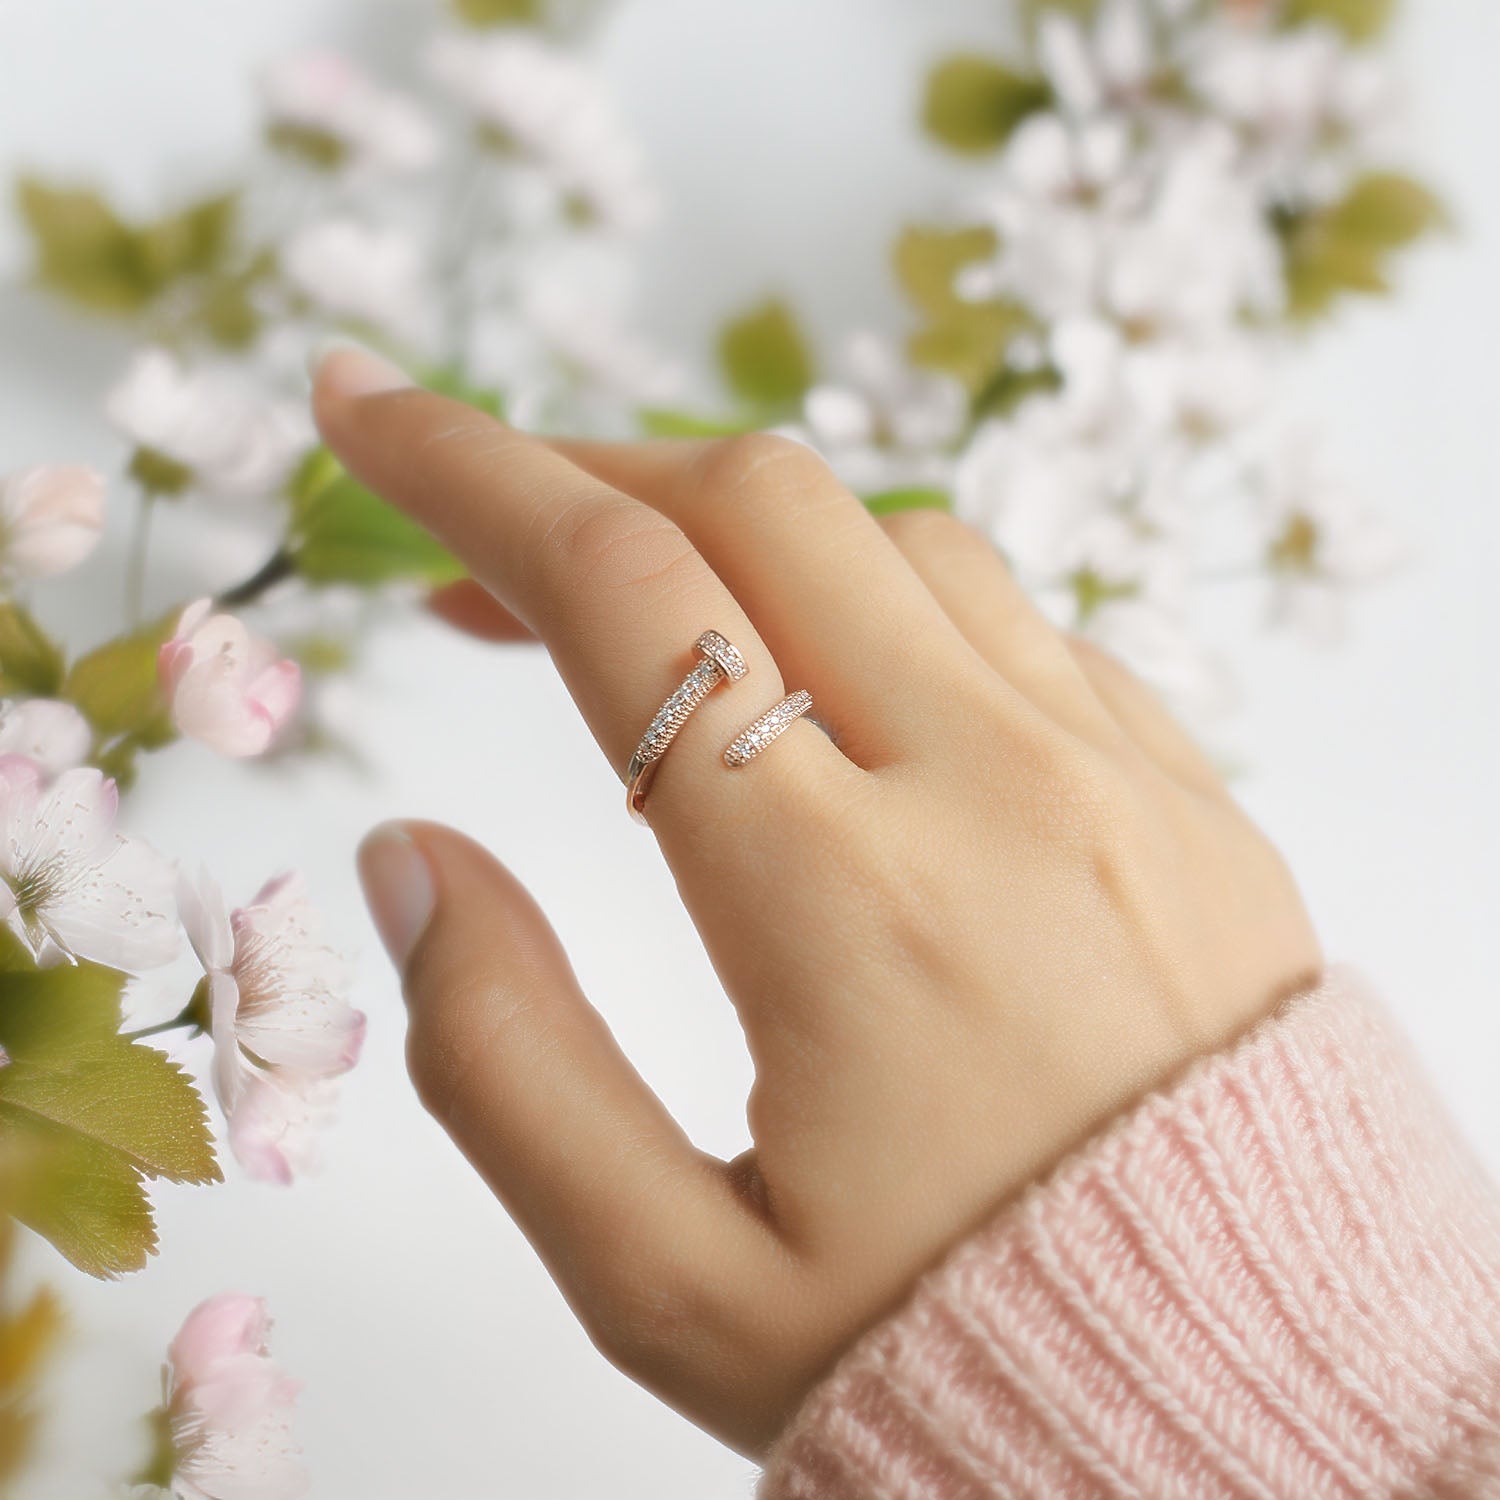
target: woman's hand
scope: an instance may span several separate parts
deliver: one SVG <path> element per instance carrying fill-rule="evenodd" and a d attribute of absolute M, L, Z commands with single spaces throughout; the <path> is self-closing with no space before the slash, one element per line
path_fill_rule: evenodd
<path fill-rule="evenodd" d="M 325 359 L 314 392 L 321 430 L 349 467 L 456 551 L 503 610 L 544 642 L 617 774 L 707 627 L 726 634 L 750 663 L 745 680 L 709 694 L 661 762 L 646 813 L 742 1024 L 757 1074 L 747 1110 L 754 1148 L 727 1165 L 696 1150 L 626 1060 L 584 997 L 546 920 L 511 874 L 460 834 L 424 824 L 376 832 L 360 860 L 375 917 L 405 980 L 411 1073 L 423 1100 L 509 1207 L 603 1353 L 696 1422 L 745 1453 L 760 1452 L 842 1350 L 896 1304 L 924 1268 L 1121 1108 L 1315 979 L 1321 956 L 1292 880 L 1197 750 L 1123 668 L 1052 629 L 1022 596 L 989 544 L 941 513 L 910 513 L 878 523 L 809 450 L 774 437 L 624 446 L 545 444 L 442 397 L 399 385 L 397 373 L 353 349 Z M 794 688 L 806 688 L 832 737 L 802 720 L 744 769 L 727 769 L 721 750 L 746 724 Z M 476 623 L 475 600 L 458 595 L 448 609 Z"/>

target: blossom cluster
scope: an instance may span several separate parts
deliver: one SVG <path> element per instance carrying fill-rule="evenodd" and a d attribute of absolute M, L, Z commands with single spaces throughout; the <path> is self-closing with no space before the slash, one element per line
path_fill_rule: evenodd
<path fill-rule="evenodd" d="M 1100 638 L 1200 723 L 1223 697 L 1223 676 L 1202 645 L 1194 620 L 1195 589 L 1206 577 L 1245 576 L 1267 581 L 1273 616 L 1324 639 L 1339 630 L 1346 591 L 1391 569 L 1403 551 L 1394 531 L 1336 474 L 1313 433 L 1283 416 L 1272 399 L 1295 325 L 1344 290 L 1373 290 L 1379 255 L 1430 225 L 1437 208 L 1414 183 L 1370 170 L 1388 146 L 1395 91 L 1382 59 L 1325 21 L 1288 23 L 1278 3 L 1200 4 L 1184 0 L 1104 0 L 1092 7 L 1039 5 L 1029 54 L 1020 72 L 962 58 L 934 75 L 928 122 L 950 146 L 993 151 L 960 213 L 966 245 L 948 269 L 949 322 L 970 335 L 995 328 L 993 355 L 977 369 L 917 345 L 915 365 L 868 334 L 853 342 L 845 376 L 813 387 L 796 426 L 864 494 L 932 487 L 995 540 L 1019 578 L 1060 624 Z M 962 113 L 984 89 L 988 115 L 980 122 Z"/>

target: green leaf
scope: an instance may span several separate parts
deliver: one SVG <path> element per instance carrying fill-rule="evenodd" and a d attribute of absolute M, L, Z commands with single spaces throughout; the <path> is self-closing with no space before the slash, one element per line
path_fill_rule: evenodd
<path fill-rule="evenodd" d="M 477 28 L 484 28 L 501 25 L 520 25 L 535 24 L 543 19 L 543 0 L 454 0 L 453 8 L 458 18 L 464 23 Z"/>
<path fill-rule="evenodd" d="M 950 57 L 937 64 L 928 78 L 923 108 L 922 122 L 927 131 L 945 146 L 965 154 L 986 154 L 1002 146 L 1024 119 L 1048 106 L 1052 92 L 1040 76 L 1020 73 L 997 62 L 977 55 L 962 54 Z"/>
<path fill-rule="evenodd" d="M 973 414 L 975 420 L 1007 415 L 1031 395 L 1058 389 L 1062 383 L 1060 373 L 1049 365 L 1033 370 L 1018 370 L 1009 366 L 1002 367 L 974 397 Z"/>
<path fill-rule="evenodd" d="M 918 310 L 933 319 L 968 310 L 973 304 L 959 297 L 955 289 L 956 276 L 968 265 L 993 258 L 999 248 L 995 231 L 982 225 L 954 228 L 910 224 L 901 231 L 894 250 L 894 265 L 901 286 Z"/>
<path fill-rule="evenodd" d="M 1006 348 L 1016 335 L 1035 326 L 1032 317 L 1021 305 L 1002 299 L 974 302 L 958 296 L 954 279 L 965 266 L 991 258 L 998 247 L 994 231 L 982 226 L 954 228 L 909 225 L 898 238 L 894 258 L 898 280 L 926 323 L 909 338 L 908 352 L 915 363 L 952 374 L 974 392 L 982 391 L 1002 365 Z"/>
<path fill-rule="evenodd" d="M 719 359 L 730 389 L 745 403 L 771 411 L 794 407 L 814 382 L 814 363 L 806 340 L 790 307 L 774 298 L 727 323 L 719 337 Z"/>
<path fill-rule="evenodd" d="M 124 1158 L 86 1138 L 19 1112 L 13 1112 L 0 1100 L 0 1135 L 7 1151 L 18 1155 L 26 1167 L 11 1184 L 10 1213 L 44 1238 L 79 1270 L 103 1280 L 141 1269 L 158 1246 L 154 1218 L 140 1173 Z"/>
<path fill-rule="evenodd" d="M 0 694 L 52 697 L 58 692 L 64 674 L 65 660 L 62 650 L 45 632 L 21 605 L 0 602 Z"/>
<path fill-rule="evenodd" d="M 1326 232 L 1339 238 L 1391 249 L 1402 248 L 1447 224 L 1449 218 L 1440 199 L 1423 184 L 1404 174 L 1393 172 L 1372 172 L 1359 178 L 1339 203 L 1328 212 L 1325 223 Z"/>
<path fill-rule="evenodd" d="M 98 191 L 56 186 L 27 175 L 17 181 L 17 205 L 35 246 L 37 278 L 44 287 L 91 310 L 116 314 L 139 314 L 180 278 L 207 273 L 220 262 L 232 241 L 238 202 L 232 194 L 203 199 L 153 223 L 134 224 L 119 214 Z"/>
<path fill-rule="evenodd" d="M 122 974 L 90 963 L 44 970 L 19 968 L 13 947 L 0 974 L 0 1040 L 11 1060 L 0 1072 L 0 1137 L 8 1152 L 19 1151 L 26 1170 L 7 1173 L 14 1215 L 48 1238 L 63 1255 L 91 1274 L 109 1277 L 140 1266 L 155 1245 L 155 1231 L 142 1180 L 160 1178 L 188 1184 L 221 1181 L 202 1098 L 185 1073 L 162 1053 L 119 1035 Z"/>
<path fill-rule="evenodd" d="M 238 194 L 228 193 L 206 198 L 160 220 L 140 226 L 136 231 L 148 275 L 158 289 L 163 289 L 180 277 L 206 274 L 220 265 L 232 242 L 238 214 Z"/>
<path fill-rule="evenodd" d="M 371 586 L 398 580 L 417 581 L 432 588 L 467 576 L 464 566 L 417 524 L 349 476 L 326 449 L 318 449 L 304 463 L 291 484 L 292 516 L 288 548 L 296 572 L 313 583 L 350 583 Z"/>
<path fill-rule="evenodd" d="M 76 661 L 63 682 L 61 695 L 79 707 L 101 737 L 128 735 L 144 744 L 159 745 L 175 737 L 166 701 L 157 678 L 157 656 L 162 643 L 173 633 L 180 611 L 175 610 L 132 633 L 108 642 Z"/>
<path fill-rule="evenodd" d="M 755 429 L 762 424 L 751 418 L 710 418 L 691 413 L 662 409 L 645 409 L 638 414 L 642 432 L 649 437 L 672 438 L 710 438 L 736 435 Z"/>
<path fill-rule="evenodd" d="M 864 504 L 873 515 L 883 516 L 914 509 L 934 509 L 946 511 L 952 511 L 952 496 L 943 491 L 929 488 L 905 488 L 884 491 L 864 498 Z"/>
<path fill-rule="evenodd" d="M 1325 314 L 1348 294 L 1382 295 L 1391 289 L 1387 265 L 1394 254 L 1448 221 L 1445 211 L 1437 197 L 1415 180 L 1396 172 L 1369 173 L 1356 181 L 1341 201 L 1320 210 L 1285 214 L 1275 224 L 1283 242 L 1289 313 L 1295 321 L 1308 321 Z"/>
<path fill-rule="evenodd" d="M 13 1058 L 0 1082 L 0 1103 L 85 1137 L 123 1157 L 144 1175 L 176 1182 L 201 1184 L 219 1180 L 219 1172 L 208 1136 L 203 1102 L 180 1067 L 157 1049 L 114 1037 L 77 1049 L 66 1058 L 53 1057 L 42 1063 Z"/>
<path fill-rule="evenodd" d="M 1320 23 L 1338 30 L 1354 43 L 1367 43 L 1378 39 L 1388 26 L 1395 12 L 1395 0 L 1285 0 L 1279 21 L 1284 30 Z"/>

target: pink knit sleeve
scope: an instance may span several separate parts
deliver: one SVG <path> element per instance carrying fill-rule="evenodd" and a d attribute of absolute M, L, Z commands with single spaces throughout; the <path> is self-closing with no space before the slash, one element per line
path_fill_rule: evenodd
<path fill-rule="evenodd" d="M 1341 972 L 1119 1119 L 957 1249 L 918 1284 L 906 1305 L 859 1341 L 808 1399 L 770 1454 L 759 1500 L 977 1500 L 981 1497 L 1309 1500 L 1500 1496 L 1500 1197 L 1452 1128 L 1406 1047 L 1355 978 Z"/>

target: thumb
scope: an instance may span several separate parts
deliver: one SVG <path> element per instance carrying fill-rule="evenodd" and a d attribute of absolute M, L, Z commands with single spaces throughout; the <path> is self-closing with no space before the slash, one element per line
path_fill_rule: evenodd
<path fill-rule="evenodd" d="M 409 1013 L 407 1064 L 421 1099 L 513 1214 L 598 1346 L 617 1363 L 638 1372 L 663 1330 L 635 1326 L 640 1316 L 711 1305 L 713 1280 L 752 1275 L 770 1248 L 770 1231 L 746 1201 L 725 1163 L 697 1150 L 617 1046 L 604 1021 L 584 998 L 556 934 L 518 879 L 471 840 L 434 824 L 382 824 L 360 846 L 358 867 L 375 923 L 401 975 Z"/>

